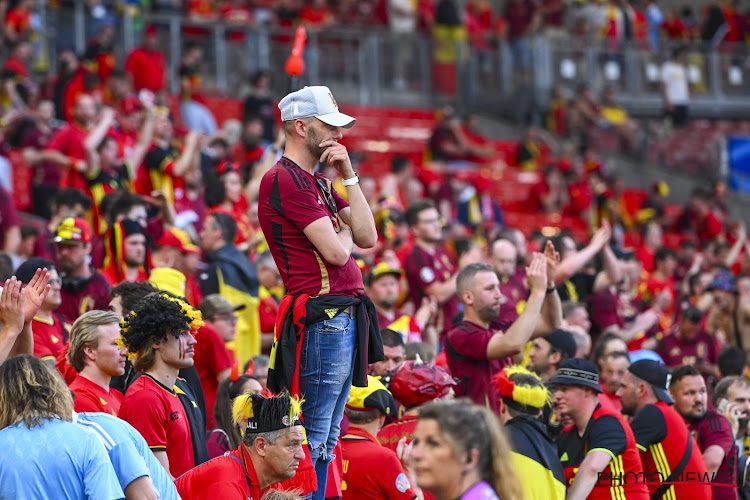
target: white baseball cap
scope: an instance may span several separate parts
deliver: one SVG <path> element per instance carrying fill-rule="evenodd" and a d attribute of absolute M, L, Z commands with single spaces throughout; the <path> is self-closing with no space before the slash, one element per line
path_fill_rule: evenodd
<path fill-rule="evenodd" d="M 356 119 L 339 111 L 338 106 L 328 86 L 310 86 L 288 94 L 277 104 L 281 112 L 282 122 L 296 119 L 314 117 L 329 125 L 337 127 L 350 128 L 356 123 Z"/>

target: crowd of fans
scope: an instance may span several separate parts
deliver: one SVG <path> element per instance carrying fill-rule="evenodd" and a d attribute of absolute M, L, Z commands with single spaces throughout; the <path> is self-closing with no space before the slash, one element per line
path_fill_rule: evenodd
<path fill-rule="evenodd" d="M 82 58 L 63 50 L 53 83 L 39 86 L 28 67 L 28 1 L 8 8 L 5 30 L 13 52 L 3 65 L 0 190 L 0 427 L 0 496 L 94 498 L 293 498 L 312 493 L 314 498 L 556 498 L 737 497 L 745 494 L 750 438 L 750 384 L 746 372 L 750 347 L 750 247 L 744 225 L 729 218 L 722 184 L 696 188 L 684 208 L 668 204 L 665 183 L 635 197 L 584 140 L 580 148 L 551 149 L 540 130 L 530 129 L 512 150 L 484 136 L 471 118 L 462 124 L 450 109 L 441 110 L 426 147 L 430 161 L 422 165 L 400 155 L 359 179 L 344 144 L 353 119 L 340 113 L 332 93 L 323 86 L 280 102 L 280 128 L 267 72 L 253 76 L 239 124 L 216 124 L 200 92 L 200 46 L 187 46 L 180 64 L 180 94 L 176 101 L 165 91 L 164 59 L 155 27 L 117 70 L 111 50 L 111 32 L 103 29 Z M 558 134 L 583 136 L 605 119 L 626 147 L 637 148 L 639 131 L 605 94 L 601 104 L 583 87 L 573 104 L 551 109 L 549 127 Z M 210 20 L 234 9 L 238 22 L 269 20 L 343 22 L 339 10 L 363 13 L 368 2 L 312 3 L 298 10 L 293 1 L 250 6 L 238 1 L 215 13 L 213 3 L 188 2 L 188 14 Z M 498 170 L 539 176 L 526 199 L 513 206 L 493 195 Z M 506 7 L 507 37 L 513 37 L 512 13 L 554 25 L 558 2 L 543 2 L 537 11 L 519 0 Z M 627 33 L 628 2 L 579 6 L 614 10 L 608 26 Z M 575 223 L 574 232 L 552 225 L 534 227 L 539 215 Z M 335 332 L 352 334 L 351 343 L 324 351 Z M 331 124 L 319 108 L 325 105 L 347 120 Z M 420 2 L 418 24 L 429 26 L 431 8 Z M 505 24 L 488 15 L 480 18 L 500 34 Z M 505 220 L 511 212 L 528 217 L 516 227 Z M 306 177 L 299 158 L 321 170 Z M 308 379 L 315 369 L 324 374 L 319 388 Z M 487 12 L 483 2 L 469 2 L 468 11 Z M 155 2 L 154 8 L 177 8 L 172 2 Z M 674 107 L 672 121 L 685 119 Z M 299 361 L 316 358 L 317 368 Z"/>

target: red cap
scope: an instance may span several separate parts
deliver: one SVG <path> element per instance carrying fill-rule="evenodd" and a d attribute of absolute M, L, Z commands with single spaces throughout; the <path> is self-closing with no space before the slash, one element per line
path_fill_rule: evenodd
<path fill-rule="evenodd" d="M 150 24 L 146 27 L 145 34 L 150 36 L 152 35 L 156 35 L 157 33 L 157 29 L 156 25 L 152 24 Z"/>
<path fill-rule="evenodd" d="M 157 247 L 170 247 L 179 249 L 183 253 L 200 253 L 200 248 L 193 244 L 186 232 L 176 228 L 172 228 L 165 231 L 157 242 Z"/>
<path fill-rule="evenodd" d="M 63 220 L 57 228 L 53 240 L 56 243 L 60 243 L 64 244 L 69 243 L 91 243 L 91 229 L 89 225 L 84 219 L 70 217 Z"/>
<path fill-rule="evenodd" d="M 438 366 L 430 365 L 413 361 L 408 361 L 394 374 L 390 384 L 390 388 L 394 398 L 407 408 L 412 408 L 426 403 L 435 399 L 447 396 L 456 384 L 453 379 L 446 370 Z"/>
<path fill-rule="evenodd" d="M 139 111 L 143 110 L 143 105 L 137 97 L 132 95 L 129 95 L 124 97 L 120 103 L 120 114 L 128 114 Z"/>

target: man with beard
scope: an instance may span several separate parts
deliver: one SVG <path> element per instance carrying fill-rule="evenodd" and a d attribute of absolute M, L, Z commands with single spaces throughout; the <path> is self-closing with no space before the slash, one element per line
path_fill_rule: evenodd
<path fill-rule="evenodd" d="M 79 374 L 69 387 L 74 396 L 74 409 L 78 412 L 102 412 L 117 416 L 119 412 L 123 395 L 115 389 L 110 388 L 111 378 L 124 375 L 126 356 L 125 349 L 117 342 L 120 336 L 119 318 L 115 313 L 107 311 L 89 311 L 77 319 L 71 330 L 70 347 L 67 354 L 68 361 Z"/>
<path fill-rule="evenodd" d="M 529 364 L 529 369 L 537 375 L 544 381 L 549 380 L 555 373 L 559 364 L 564 360 L 575 357 L 577 347 L 572 333 L 561 329 L 557 329 L 545 337 L 540 337 L 532 340 L 529 355 L 530 359 Z"/>
<path fill-rule="evenodd" d="M 510 364 L 510 357 L 521 353 L 540 321 L 542 304 L 545 300 L 547 285 L 547 263 L 544 254 L 535 253 L 527 270 L 527 276 L 530 292 L 526 307 L 516 320 L 505 332 L 490 330 L 490 324 L 499 314 L 502 299 L 498 277 L 491 266 L 480 263 L 468 265 L 459 272 L 456 282 L 457 293 L 464 306 L 463 320 L 448 331 L 445 343 L 448 365 L 452 374 L 459 382 L 456 392 L 457 396 L 468 396 L 477 404 L 487 406 L 494 411 L 498 411 L 498 396 L 490 382 L 493 376 L 506 365 Z"/>
<path fill-rule="evenodd" d="M 707 390 L 705 381 L 699 370 L 691 365 L 683 365 L 673 370 L 669 388 L 675 403 L 675 408 L 681 415 L 696 439 L 712 483 L 713 498 L 716 500 L 737 499 L 737 489 L 725 486 L 735 483 L 738 455 L 731 427 L 727 419 L 716 411 L 707 407 Z"/>
<path fill-rule="evenodd" d="M 458 312 L 458 303 L 456 295 L 456 279 L 457 271 L 442 244 L 443 235 L 440 215 L 432 200 L 418 200 L 408 207 L 405 216 L 410 229 L 415 239 L 414 247 L 406 258 L 404 266 L 409 288 L 410 299 L 415 307 L 421 305 L 424 299 L 428 298 L 437 302 L 438 310 L 433 319 L 434 326 L 439 334 L 448 329 Z M 465 257 L 457 263 L 459 269 L 470 263 Z"/>
<path fill-rule="evenodd" d="M 525 304 L 526 296 L 528 291 L 523 280 L 523 274 L 517 272 L 518 253 L 515 244 L 509 240 L 504 238 L 499 238 L 492 244 L 491 251 L 492 265 L 499 278 L 501 292 L 505 298 L 500 310 L 500 314 L 497 321 L 500 322 L 512 323 L 518 316 L 519 305 Z"/>
<path fill-rule="evenodd" d="M 47 268 L 49 275 L 49 291 L 39 309 L 34 316 L 31 325 L 34 338 L 34 347 L 33 354 L 43 360 L 54 364 L 56 357 L 64 351 L 68 338 L 68 333 L 61 317 L 54 312 L 61 305 L 61 280 L 52 262 L 41 258 L 33 257 L 22 264 L 15 270 L 15 275 L 22 284 L 27 285 L 32 281 L 37 269 Z"/>
<path fill-rule="evenodd" d="M 91 229 L 88 223 L 82 219 L 69 217 L 63 220 L 57 228 L 53 240 L 56 244 L 55 249 L 57 265 L 62 279 L 61 302 L 58 312 L 63 319 L 70 323 L 74 322 L 81 314 L 94 309 L 106 310 L 109 300 L 109 285 L 105 277 L 90 266 L 89 262 L 92 246 L 92 240 Z"/>
<path fill-rule="evenodd" d="M 178 377 L 180 369 L 193 366 L 196 341 L 193 334 L 202 324 L 201 314 L 184 301 L 164 292 L 157 292 L 149 295 L 136 304 L 133 310 L 122 321 L 122 341 L 133 358 L 133 367 L 143 375 L 130 385 L 121 406 L 119 417 L 128 422 L 141 433 L 158 460 L 173 477 L 178 477 L 207 459 L 204 418 L 197 404 L 181 405 L 179 394 L 186 394 L 195 401 L 186 383 Z"/>
<path fill-rule="evenodd" d="M 392 375 L 403 365 L 406 360 L 404 342 L 399 332 L 385 328 L 380 331 L 383 344 L 384 358 L 383 360 L 372 364 L 370 368 L 370 374 L 379 377 L 387 386 Z"/>
<path fill-rule="evenodd" d="M 436 313 L 437 305 L 433 299 L 424 298 L 422 304 L 412 316 L 403 314 L 396 307 L 401 292 L 400 279 L 403 273 L 400 269 L 392 267 L 385 262 L 380 262 L 372 270 L 369 275 L 368 294 L 375 306 L 380 327 L 389 329 L 398 332 L 402 338 L 402 342 L 418 342 L 422 341 L 437 345 L 434 336 L 434 330 L 430 328 L 424 333 L 432 317 Z"/>
<path fill-rule="evenodd" d="M 287 387 L 293 395 L 304 394 L 303 412 L 305 429 L 319 487 L 312 498 L 323 499 L 326 488 L 328 464 L 332 459 L 340 429 L 340 423 L 351 386 L 365 386 L 368 364 L 382 359 L 383 354 L 374 306 L 365 294 L 361 271 L 352 255 L 353 247 L 370 248 L 377 243 L 377 234 L 371 209 L 361 189 L 346 148 L 340 144 L 344 129 L 352 127 L 357 120 L 340 112 L 331 91 L 322 85 L 303 88 L 284 97 L 279 103 L 286 141 L 284 155 L 262 178 L 259 189 L 259 221 L 287 291 L 280 305 L 278 323 L 286 326 L 277 330 L 267 386 L 276 392 Z M 346 189 L 348 201 L 339 196 L 327 178 L 314 170 L 317 164 L 327 165 L 336 170 Z M 304 339 L 306 349 L 297 349 L 297 339 Z"/>
<path fill-rule="evenodd" d="M 668 392 L 668 383 L 671 376 L 666 366 L 654 360 L 640 360 L 630 365 L 623 377 L 617 392 L 622 402 L 622 413 L 632 417 L 631 426 L 643 463 L 645 476 L 652 497 L 658 496 L 666 498 L 711 498 L 710 485 L 702 480 L 706 475 L 706 467 L 698 448 L 680 415 L 672 406 L 673 401 Z M 681 475 L 685 480 L 676 482 Z"/>
<path fill-rule="evenodd" d="M 603 407 L 608 407 L 618 411 L 621 411 L 621 403 L 620 399 L 616 394 L 620 386 L 621 382 L 627 371 L 630 362 L 628 353 L 623 351 L 616 351 L 608 354 L 601 360 L 601 371 L 599 379 L 603 392 L 599 394 L 599 400 Z"/>

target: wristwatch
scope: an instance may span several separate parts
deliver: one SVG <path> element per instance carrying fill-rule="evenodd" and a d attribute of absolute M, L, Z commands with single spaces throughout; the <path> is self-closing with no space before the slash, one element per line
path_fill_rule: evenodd
<path fill-rule="evenodd" d="M 359 184 L 359 175 L 355 173 L 355 176 L 347 179 L 342 179 L 342 184 L 347 187 Z"/>

